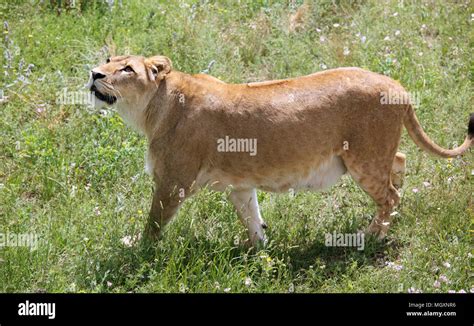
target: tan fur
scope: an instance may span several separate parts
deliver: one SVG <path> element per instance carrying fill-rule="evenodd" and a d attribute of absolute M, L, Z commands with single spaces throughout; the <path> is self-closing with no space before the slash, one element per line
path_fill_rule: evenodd
<path fill-rule="evenodd" d="M 380 100 L 382 92 L 406 92 L 400 84 L 388 77 L 357 68 L 339 68 L 292 79 L 245 84 L 229 84 L 207 75 L 189 75 L 172 69 L 170 59 L 160 56 L 148 58 L 138 56 L 114 57 L 110 62 L 94 69 L 107 77 L 94 82 L 101 92 L 111 92 L 117 96 L 117 108 L 127 121 L 146 135 L 149 144 L 148 163 L 156 184 L 147 232 L 153 238 L 158 237 L 160 229 L 170 220 L 182 202 L 200 188 L 207 185 L 216 190 L 223 190 L 230 186 L 232 190 L 230 198 L 249 231 L 249 239 L 254 244 L 263 238 L 264 221 L 259 215 L 255 192 L 255 188 L 272 191 L 284 191 L 302 189 L 319 190 L 334 184 L 346 170 L 375 201 L 380 209 L 369 227 L 369 231 L 382 237 L 386 234 L 391 221 L 390 212 L 400 199 L 396 188 L 401 186 L 405 168 L 405 155 L 397 152 L 403 125 L 407 128 L 410 135 L 420 147 L 440 156 L 453 156 L 461 154 L 473 143 L 469 137 L 462 146 L 453 150 L 445 150 L 434 144 L 422 130 L 416 119 L 412 106 L 408 104 L 383 105 Z M 227 136 L 242 139 L 257 139 L 257 151 L 254 157 L 245 152 L 218 152 L 217 141 Z M 126 65 L 132 66 L 136 73 L 125 74 L 119 70 Z"/>

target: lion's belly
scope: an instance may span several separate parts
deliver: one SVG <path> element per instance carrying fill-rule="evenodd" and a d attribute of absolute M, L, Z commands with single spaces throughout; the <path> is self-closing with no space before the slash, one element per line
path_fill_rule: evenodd
<path fill-rule="evenodd" d="M 198 176 L 196 181 L 199 186 L 209 186 L 212 190 L 223 191 L 230 186 L 236 189 L 246 189 L 257 188 L 265 191 L 278 192 L 282 192 L 302 190 L 311 190 L 316 191 L 326 189 L 335 184 L 346 171 L 346 168 L 342 160 L 339 156 L 333 156 L 320 165 L 313 166 L 308 169 L 293 169 L 290 171 L 266 172 L 264 177 L 260 174 L 237 175 L 227 172 L 223 172 L 219 170 L 201 171 Z"/>

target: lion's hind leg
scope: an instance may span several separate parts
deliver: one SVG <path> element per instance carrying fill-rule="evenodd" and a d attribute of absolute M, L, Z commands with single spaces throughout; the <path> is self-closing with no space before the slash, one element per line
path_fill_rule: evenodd
<path fill-rule="evenodd" d="M 394 159 L 391 172 L 391 180 L 393 185 L 396 189 L 400 189 L 402 187 L 404 179 L 406 167 L 406 155 L 400 152 L 397 152 Z"/>
<path fill-rule="evenodd" d="M 386 236 L 391 223 L 392 218 L 391 213 L 393 209 L 399 202 L 399 194 L 395 187 L 392 185 L 391 176 L 393 161 L 390 157 L 383 158 L 363 157 L 346 153 L 343 157 L 344 162 L 350 174 L 365 192 L 368 193 L 378 206 L 378 210 L 376 215 L 367 229 L 367 233 L 375 235 L 381 240 Z"/>

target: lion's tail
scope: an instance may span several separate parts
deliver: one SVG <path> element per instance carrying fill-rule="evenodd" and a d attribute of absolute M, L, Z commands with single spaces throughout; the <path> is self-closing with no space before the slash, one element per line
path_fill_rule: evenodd
<path fill-rule="evenodd" d="M 410 105 L 404 119 L 404 124 L 410 136 L 417 146 L 429 153 L 440 156 L 440 157 L 449 158 L 455 157 L 462 154 L 474 144 L 474 113 L 470 113 L 470 120 L 468 126 L 468 133 L 462 145 L 453 149 L 445 149 L 433 142 L 423 130 L 415 114 L 413 107 Z"/>

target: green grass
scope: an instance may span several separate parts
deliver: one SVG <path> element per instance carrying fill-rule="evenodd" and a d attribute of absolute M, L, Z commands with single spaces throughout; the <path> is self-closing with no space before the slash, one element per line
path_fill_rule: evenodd
<path fill-rule="evenodd" d="M 420 93 L 421 102 L 417 114 L 426 132 L 439 144 L 450 147 L 464 139 L 468 114 L 473 110 L 474 46 L 473 9 L 471 1 L 450 1 L 442 4 L 431 1 L 319 1 L 311 5 L 301 29 L 289 31 L 289 16 L 297 10 L 285 1 L 197 1 L 180 1 L 173 5 L 163 1 L 124 1 L 123 7 L 76 0 L 76 7 L 61 12 L 37 1 L 10 1 L 0 3 L 0 19 L 8 22 L 9 30 L 2 33 L 1 52 L 9 51 L 10 59 L 2 55 L 0 85 L 8 99 L 0 108 L 0 233 L 35 233 L 41 238 L 37 250 L 20 247 L 0 247 L 0 292 L 345 292 L 407 292 L 411 287 L 426 292 L 469 291 L 473 286 L 471 276 L 471 224 L 474 217 L 472 153 L 451 161 L 433 158 L 420 151 L 404 133 L 400 148 L 408 157 L 408 171 L 398 212 L 387 240 L 380 243 L 369 239 L 364 249 L 325 247 L 325 232 L 356 232 L 366 227 L 376 210 L 372 201 L 348 176 L 326 193 L 299 193 L 295 196 L 259 192 L 262 213 L 268 225 L 269 246 L 258 253 L 246 251 L 240 243 L 247 236 L 225 195 L 204 190 L 185 203 L 151 254 L 121 243 L 124 237 L 137 235 L 143 230 L 151 200 L 152 180 L 143 172 L 145 140 L 125 126 L 117 114 L 90 113 L 81 105 L 56 105 L 57 93 L 66 88 L 77 91 L 87 80 L 89 70 L 108 56 L 108 49 L 116 48 L 118 54 L 166 55 L 172 59 L 176 69 L 197 74 L 215 60 L 211 74 L 228 82 L 239 82 L 292 77 L 339 66 L 358 66 L 389 75 L 398 80 L 410 91 Z M 433 284 L 442 274 L 450 280 L 437 287 Z M 403 266 L 401 270 L 393 269 L 387 262 Z M 29 64 L 35 64 L 29 75 L 25 70 Z"/>

